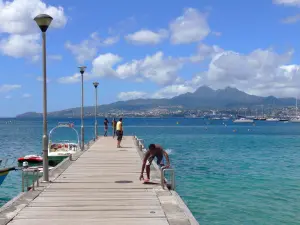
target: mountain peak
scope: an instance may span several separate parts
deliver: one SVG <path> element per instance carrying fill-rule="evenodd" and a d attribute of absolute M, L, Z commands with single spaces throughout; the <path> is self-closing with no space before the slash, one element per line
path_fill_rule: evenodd
<path fill-rule="evenodd" d="M 211 95 L 215 93 L 215 89 L 214 91 L 213 89 L 209 87 L 204 85 L 204 86 L 199 87 L 194 93 L 194 95 Z"/>

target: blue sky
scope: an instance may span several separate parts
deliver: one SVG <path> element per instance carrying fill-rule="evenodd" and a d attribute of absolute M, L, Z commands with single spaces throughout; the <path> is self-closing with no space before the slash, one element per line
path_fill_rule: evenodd
<path fill-rule="evenodd" d="M 299 44 L 300 0 L 260 0 L 248 1 L 232 0 L 228 1 L 212 0 L 161 1 L 156 0 L 146 1 L 131 0 L 127 1 L 91 1 L 67 0 L 62 1 L 54 0 L 17 0 L 4 2 L 0 0 L 0 57 L 2 68 L 0 79 L 0 97 L 1 117 L 12 116 L 29 111 L 42 112 L 42 88 L 41 35 L 31 18 L 40 13 L 49 13 L 54 19 L 47 33 L 48 110 L 53 111 L 80 106 L 81 87 L 77 66 L 85 64 L 87 68 L 84 85 L 85 91 L 85 105 L 94 105 L 94 94 L 93 81 L 99 81 L 99 103 L 104 104 L 127 99 L 155 97 L 155 98 L 172 97 L 195 89 L 202 85 L 207 85 L 215 89 L 232 86 L 251 94 L 266 96 L 271 95 L 282 97 L 299 95 L 298 90 L 300 83 L 300 49 Z"/>

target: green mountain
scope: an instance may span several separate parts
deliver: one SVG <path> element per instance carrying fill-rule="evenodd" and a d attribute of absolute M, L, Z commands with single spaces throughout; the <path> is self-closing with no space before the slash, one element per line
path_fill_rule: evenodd
<path fill-rule="evenodd" d="M 266 97 L 262 97 L 248 94 L 235 88 L 228 87 L 224 89 L 214 90 L 206 86 L 202 86 L 192 93 L 187 93 L 168 99 L 139 99 L 124 101 L 120 101 L 113 103 L 99 106 L 99 112 L 104 113 L 111 112 L 115 112 L 119 110 L 126 111 L 140 111 L 154 109 L 159 107 L 163 108 L 200 109 L 226 109 L 242 107 L 256 107 L 259 105 L 271 105 L 275 107 L 292 106 L 295 104 L 295 98 L 277 98 L 272 96 Z M 60 111 L 52 112 L 48 113 L 50 117 L 79 117 L 81 108 L 77 107 Z M 18 117 L 42 117 L 42 113 L 28 112 L 17 116 Z M 88 106 L 84 108 L 85 114 L 94 114 L 94 106 Z"/>

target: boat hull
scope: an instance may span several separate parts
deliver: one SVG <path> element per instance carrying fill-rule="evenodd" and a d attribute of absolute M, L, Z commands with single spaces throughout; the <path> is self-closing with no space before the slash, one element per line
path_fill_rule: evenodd
<path fill-rule="evenodd" d="M 0 172 L 0 186 L 2 184 L 9 172 L 10 171 L 6 171 L 4 172 Z"/>
<path fill-rule="evenodd" d="M 48 161 L 50 166 L 54 166 L 58 164 L 64 160 L 64 159 L 68 157 L 68 155 L 65 155 L 61 156 L 48 156 Z"/>
<path fill-rule="evenodd" d="M 0 169 L 0 185 L 1 185 L 10 171 L 16 169 L 14 168 L 3 168 L 5 169 Z"/>

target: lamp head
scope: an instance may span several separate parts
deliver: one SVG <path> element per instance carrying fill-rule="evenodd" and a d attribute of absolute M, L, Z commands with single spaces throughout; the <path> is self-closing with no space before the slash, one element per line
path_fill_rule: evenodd
<path fill-rule="evenodd" d="M 80 73 L 83 74 L 85 72 L 86 66 L 79 66 L 81 67 L 77 67 L 80 69 Z"/>
<path fill-rule="evenodd" d="M 99 84 L 98 82 L 93 82 L 94 87 L 97 88 Z"/>
<path fill-rule="evenodd" d="M 34 19 L 41 30 L 42 32 L 46 32 L 51 23 L 53 19 L 52 17 L 46 14 L 41 14 L 37 15 Z"/>

